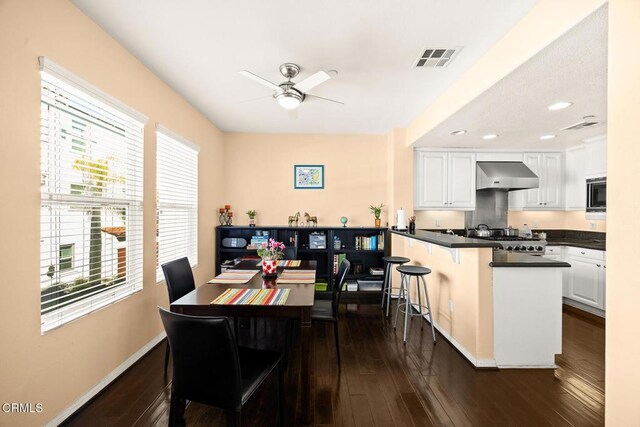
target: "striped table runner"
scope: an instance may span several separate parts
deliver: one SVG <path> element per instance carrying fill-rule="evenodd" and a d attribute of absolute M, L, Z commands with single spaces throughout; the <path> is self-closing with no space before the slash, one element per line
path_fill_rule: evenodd
<path fill-rule="evenodd" d="M 298 260 L 280 260 L 277 266 L 280 267 L 299 267 L 302 261 Z M 261 261 L 257 263 L 256 267 L 261 267 L 262 263 Z"/>
<path fill-rule="evenodd" d="M 209 281 L 208 283 L 213 284 L 245 284 L 251 280 L 260 270 L 235 270 L 231 269 L 222 273 Z"/>
<path fill-rule="evenodd" d="M 315 283 L 315 270 L 291 270 L 285 269 L 282 273 L 277 279 L 277 283 L 282 284 L 311 284 Z"/>
<path fill-rule="evenodd" d="M 224 293 L 211 302 L 211 304 L 224 305 L 284 305 L 290 292 L 290 289 L 227 289 Z"/>

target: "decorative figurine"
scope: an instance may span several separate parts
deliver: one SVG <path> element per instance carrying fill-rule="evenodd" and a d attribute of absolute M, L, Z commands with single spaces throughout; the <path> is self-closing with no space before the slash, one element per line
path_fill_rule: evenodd
<path fill-rule="evenodd" d="M 308 227 L 310 227 L 313 222 L 313 227 L 317 227 L 318 223 L 317 216 L 310 216 L 306 211 L 304 215 Z"/>
<path fill-rule="evenodd" d="M 245 213 L 248 215 L 249 219 L 249 226 L 251 227 L 255 227 L 255 222 L 256 210 L 249 210 Z"/>
<path fill-rule="evenodd" d="M 219 209 L 219 221 L 221 226 L 231 226 L 232 222 L 233 213 L 230 210 L 231 206 L 229 205 L 225 205 L 224 207 Z"/>
<path fill-rule="evenodd" d="M 343 215 L 340 219 L 340 222 L 344 225 L 342 226 L 346 228 L 347 225 L 346 225 L 348 221 L 348 218 L 344 216 Z"/>
<path fill-rule="evenodd" d="M 288 219 L 288 225 L 289 227 L 294 226 L 294 222 L 296 227 L 297 225 L 298 227 L 299 216 L 300 218 L 300 213 L 299 211 L 293 216 L 289 216 Z"/>

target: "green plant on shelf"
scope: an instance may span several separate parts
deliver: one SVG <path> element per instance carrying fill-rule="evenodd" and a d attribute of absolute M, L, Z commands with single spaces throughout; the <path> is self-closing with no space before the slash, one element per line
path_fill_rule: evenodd
<path fill-rule="evenodd" d="M 384 206 L 384 204 L 380 204 L 380 206 L 378 206 L 370 205 L 369 209 L 374 215 L 376 219 L 379 219 L 381 214 L 382 209 Z"/>

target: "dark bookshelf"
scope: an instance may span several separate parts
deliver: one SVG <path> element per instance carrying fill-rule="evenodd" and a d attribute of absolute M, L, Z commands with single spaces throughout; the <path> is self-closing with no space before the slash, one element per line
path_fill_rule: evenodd
<path fill-rule="evenodd" d="M 257 250 L 244 247 L 223 247 L 222 242 L 224 238 L 243 238 L 249 244 L 257 231 L 269 231 L 269 237 L 282 242 L 289 247 L 295 247 L 297 254 L 296 258 L 300 260 L 317 260 L 317 281 L 327 281 L 327 291 L 316 291 L 316 297 L 321 298 L 331 298 L 332 290 L 335 285 L 334 266 L 334 255 L 343 254 L 352 262 L 352 271 L 348 272 L 347 280 L 367 279 L 384 280 L 384 276 L 374 276 L 368 273 L 370 267 L 384 267 L 383 257 L 389 253 L 390 243 L 387 228 L 363 227 L 303 227 L 259 226 L 255 227 L 243 226 L 217 226 L 216 231 L 216 274 L 220 274 L 222 264 L 226 261 L 246 257 L 257 257 Z M 353 302 L 379 302 L 381 298 L 381 291 L 346 291 L 342 293 L 341 301 L 346 303 Z M 313 249 L 309 247 L 309 235 L 320 232 L 326 235 L 326 249 Z M 334 248 L 334 240 L 336 236 L 340 241 L 340 249 Z M 361 271 L 357 274 L 353 271 L 359 263 Z M 367 243 L 376 247 L 366 248 L 360 245 Z M 383 240 L 378 248 L 379 239 Z"/>

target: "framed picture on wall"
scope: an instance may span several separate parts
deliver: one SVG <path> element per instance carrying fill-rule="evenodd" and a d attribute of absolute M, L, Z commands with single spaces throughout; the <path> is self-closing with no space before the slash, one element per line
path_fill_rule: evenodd
<path fill-rule="evenodd" d="M 294 189 L 324 189 L 324 165 L 294 165 Z"/>

